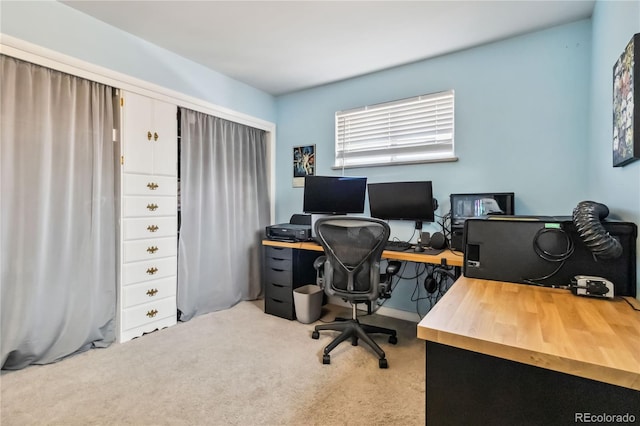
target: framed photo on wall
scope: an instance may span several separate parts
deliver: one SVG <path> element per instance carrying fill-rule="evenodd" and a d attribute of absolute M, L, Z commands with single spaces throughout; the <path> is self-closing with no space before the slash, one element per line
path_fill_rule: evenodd
<path fill-rule="evenodd" d="M 613 158 L 613 167 L 619 167 L 624 166 L 640 158 L 640 113 L 635 113 L 635 101 L 640 90 L 640 64 L 635 67 L 635 58 L 640 59 L 640 33 L 634 35 L 613 67 L 613 144 L 612 148 Z"/>
<path fill-rule="evenodd" d="M 315 175 L 315 159 L 316 145 L 307 145 L 305 146 L 298 146 L 293 148 L 293 187 L 304 187 L 304 179 L 306 176 Z"/>

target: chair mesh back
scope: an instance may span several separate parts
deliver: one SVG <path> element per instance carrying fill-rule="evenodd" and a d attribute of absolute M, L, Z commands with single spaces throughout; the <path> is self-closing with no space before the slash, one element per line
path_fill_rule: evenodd
<path fill-rule="evenodd" d="M 325 268 L 325 284 L 331 287 L 330 294 L 336 294 L 346 297 L 376 299 L 378 294 L 379 276 L 379 263 L 382 252 L 389 236 L 389 225 L 377 219 L 341 216 L 319 219 L 315 225 L 317 235 L 330 264 L 329 268 Z M 327 271 L 330 276 L 326 275 Z"/>

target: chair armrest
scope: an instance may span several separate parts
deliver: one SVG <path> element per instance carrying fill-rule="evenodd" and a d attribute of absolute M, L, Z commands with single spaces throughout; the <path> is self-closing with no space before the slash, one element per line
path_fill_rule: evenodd
<path fill-rule="evenodd" d="M 314 260 L 313 264 L 314 270 L 315 268 L 317 272 L 316 275 L 316 283 L 320 288 L 324 289 L 324 265 L 326 260 L 326 256 L 320 256 Z"/>
<path fill-rule="evenodd" d="M 313 267 L 317 270 L 319 270 L 324 267 L 323 266 L 326 260 L 326 256 L 320 256 L 313 262 Z"/>

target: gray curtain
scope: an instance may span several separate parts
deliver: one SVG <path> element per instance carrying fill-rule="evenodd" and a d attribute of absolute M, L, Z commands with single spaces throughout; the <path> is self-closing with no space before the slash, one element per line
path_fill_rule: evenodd
<path fill-rule="evenodd" d="M 181 107 L 180 180 L 180 223 L 178 258 L 178 282 L 177 303 L 183 322 L 198 315 L 231 307 L 239 301 L 257 299 L 261 294 L 260 269 L 261 238 L 269 220 L 269 207 L 266 154 L 266 136 L 264 131 L 187 109 Z"/>
<path fill-rule="evenodd" d="M 1 324 L 1 366 L 5 369 L 19 369 L 31 364 L 50 363 L 75 352 L 95 346 L 105 346 L 114 340 L 116 292 L 114 174 L 112 88 L 12 58 L 0 54 L 0 87 L 1 245 L 1 280 L 0 284 Z"/>

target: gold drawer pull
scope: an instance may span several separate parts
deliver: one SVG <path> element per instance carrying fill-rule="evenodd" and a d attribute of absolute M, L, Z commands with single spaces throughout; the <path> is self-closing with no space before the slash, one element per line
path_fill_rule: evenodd
<path fill-rule="evenodd" d="M 150 131 L 148 131 L 147 136 L 148 140 L 150 141 L 152 137 L 152 135 Z"/>
<path fill-rule="evenodd" d="M 145 293 L 150 297 L 156 296 L 154 295 L 159 291 L 156 289 L 150 289 Z"/>
<path fill-rule="evenodd" d="M 158 247 L 156 246 L 151 246 L 149 247 L 148 247 L 146 251 L 151 254 L 154 254 L 157 250 L 158 252 Z"/>
<path fill-rule="evenodd" d="M 159 228 L 159 227 L 155 225 L 151 225 L 147 227 L 147 230 L 151 232 L 156 232 Z"/>
<path fill-rule="evenodd" d="M 154 183 L 155 182 L 151 182 L 146 185 L 150 190 L 154 190 L 158 188 L 158 184 Z"/>
<path fill-rule="evenodd" d="M 156 316 L 158 312 L 156 309 L 154 309 L 152 310 L 147 312 L 146 315 L 147 316 L 150 318 L 152 318 Z"/>
<path fill-rule="evenodd" d="M 158 205 L 154 203 L 153 204 L 149 204 L 146 206 L 148 210 L 153 211 L 155 211 L 158 207 Z"/>
<path fill-rule="evenodd" d="M 157 141 L 159 137 L 158 133 L 154 132 L 154 141 Z"/>
<path fill-rule="evenodd" d="M 146 271 L 146 273 L 150 275 L 154 275 L 159 270 L 155 267 L 151 267 L 153 268 L 148 268 Z"/>

